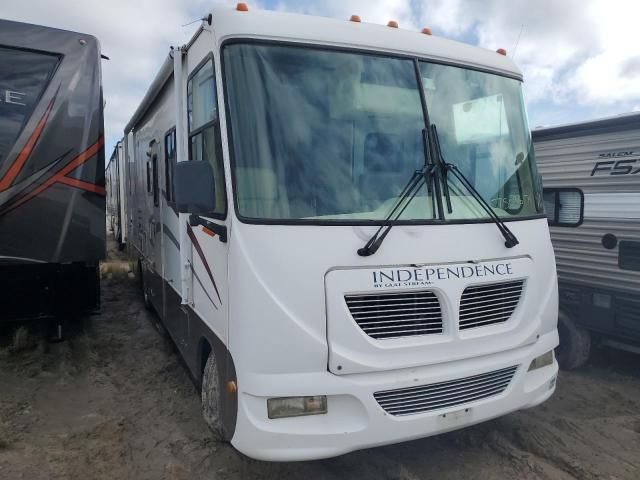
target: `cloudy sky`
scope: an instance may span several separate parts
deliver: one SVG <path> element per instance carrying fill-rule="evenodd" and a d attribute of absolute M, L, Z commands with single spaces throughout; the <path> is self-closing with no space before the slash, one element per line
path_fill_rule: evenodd
<path fill-rule="evenodd" d="M 635 0 L 298 0 L 245 0 L 253 8 L 276 9 L 345 19 L 355 12 L 368 22 L 385 23 L 391 19 L 397 20 L 401 28 L 420 29 L 427 24 L 438 35 L 491 49 L 505 47 L 524 72 L 526 97 L 531 127 L 577 121 L 640 110 L 640 39 L 639 35 L 640 1 Z M 112 60 L 103 62 L 103 79 L 106 104 L 105 115 L 108 156 L 163 60 L 170 46 L 186 43 L 198 25 L 181 26 L 205 15 L 213 5 L 223 3 L 235 6 L 235 1 L 211 0 L 1 0 L 0 17 L 93 34 L 101 40 L 102 50 Z"/>

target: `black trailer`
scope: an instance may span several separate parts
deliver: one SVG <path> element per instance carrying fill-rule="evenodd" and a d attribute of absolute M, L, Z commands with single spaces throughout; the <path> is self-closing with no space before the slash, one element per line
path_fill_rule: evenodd
<path fill-rule="evenodd" d="M 99 308 L 99 261 L 105 257 L 105 223 L 104 133 L 100 46 L 97 39 L 89 35 L 22 23 L 0 20 L 0 320 L 51 317 L 93 310 Z"/>

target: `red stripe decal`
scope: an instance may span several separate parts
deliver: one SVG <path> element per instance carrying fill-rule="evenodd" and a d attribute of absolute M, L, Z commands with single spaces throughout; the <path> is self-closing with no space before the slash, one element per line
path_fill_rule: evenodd
<path fill-rule="evenodd" d="M 45 112 L 27 141 L 25 145 L 3 177 L 0 181 L 0 191 L 3 191 L 9 188 L 19 173 L 31 154 L 43 130 L 53 105 L 55 98 L 53 99 L 48 106 Z"/>
<path fill-rule="evenodd" d="M 202 262 L 214 287 L 215 291 L 220 302 L 222 304 L 221 298 L 215 281 L 213 275 L 206 259 L 203 251 L 201 247 L 198 242 L 194 232 L 193 231 L 191 226 L 187 222 L 187 232 L 192 242 L 192 243 Z"/>
<path fill-rule="evenodd" d="M 18 199 L 0 211 L 0 215 L 4 214 L 12 210 L 25 203 L 57 183 L 61 183 L 92 192 L 103 196 L 107 195 L 104 187 L 87 182 L 67 177 L 65 176 L 97 154 L 104 144 L 104 137 L 101 136 L 95 143 L 77 156 L 70 162 L 36 188 Z"/>

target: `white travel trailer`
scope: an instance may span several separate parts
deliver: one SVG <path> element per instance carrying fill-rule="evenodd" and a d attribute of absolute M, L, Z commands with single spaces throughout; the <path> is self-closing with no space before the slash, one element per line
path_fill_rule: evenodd
<path fill-rule="evenodd" d="M 253 458 L 272 460 L 301 460 L 339 455 L 357 449 L 423 437 L 467 426 L 543 402 L 554 392 L 557 370 L 552 350 L 557 346 L 557 289 L 554 259 L 521 91 L 521 73 L 505 55 L 416 32 L 367 23 L 252 10 L 241 5 L 214 10 L 187 45 L 172 50 L 126 129 L 129 244 L 139 259 L 146 302 L 158 312 L 202 390 L 203 414 L 217 436 Z"/>
<path fill-rule="evenodd" d="M 561 344 L 557 352 L 562 368 L 577 368 L 586 363 L 589 357 L 591 344 L 599 344 L 640 353 L 640 112 L 625 115 L 534 130 L 533 135 L 541 172 L 544 179 L 544 197 L 558 266 L 560 305 L 559 329 Z"/>
<path fill-rule="evenodd" d="M 119 248 L 124 248 L 126 241 L 126 222 L 122 221 L 126 218 L 126 202 L 125 187 L 124 183 L 119 180 L 125 176 L 121 172 L 125 170 L 124 151 L 123 141 L 118 141 L 105 170 L 105 185 L 107 192 L 107 223 L 115 238 L 118 243 Z"/>

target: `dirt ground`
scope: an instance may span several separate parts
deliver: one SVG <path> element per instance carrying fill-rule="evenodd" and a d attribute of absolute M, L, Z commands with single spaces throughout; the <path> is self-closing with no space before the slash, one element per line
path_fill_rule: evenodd
<path fill-rule="evenodd" d="M 26 479 L 284 479 L 482 479 L 640 479 L 640 356 L 607 350 L 598 350 L 589 366 L 577 372 L 561 372 L 555 396 L 542 406 L 449 434 L 392 446 L 361 451 L 329 460 L 295 463 L 265 463 L 248 459 L 227 445 L 213 441 L 200 415 L 199 395 L 172 345 L 158 325 L 155 317 L 144 309 L 136 281 L 120 271 L 116 263 L 115 273 L 106 270 L 102 288 L 102 312 L 83 321 L 80 331 L 62 343 L 51 343 L 29 336 L 18 340 L 18 351 L 7 331 L 0 341 L 0 480 Z"/>

